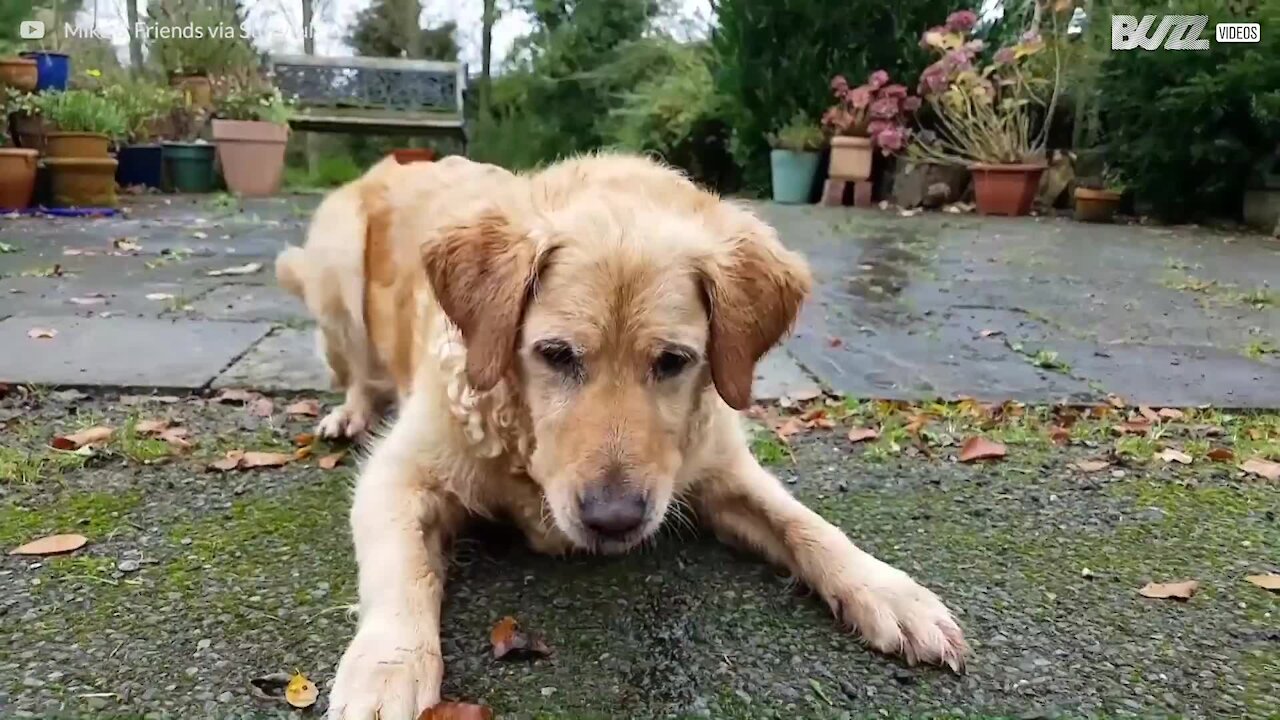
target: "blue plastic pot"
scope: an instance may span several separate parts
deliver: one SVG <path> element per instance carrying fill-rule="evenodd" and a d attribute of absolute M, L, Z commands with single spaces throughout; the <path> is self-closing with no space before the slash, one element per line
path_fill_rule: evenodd
<path fill-rule="evenodd" d="M 163 147 L 159 144 L 141 144 L 120 147 L 117 154 L 119 163 L 116 177 L 119 184 L 123 187 L 140 185 L 155 188 L 163 188 Z"/>
<path fill-rule="evenodd" d="M 70 64 L 68 55 L 63 53 L 39 51 L 21 53 L 22 57 L 36 60 L 38 73 L 37 90 L 42 91 L 47 89 L 60 90 L 65 90 L 68 84 Z"/>
<path fill-rule="evenodd" d="M 773 149 L 771 153 L 772 187 L 774 201 L 781 203 L 808 203 L 820 159 L 818 152 L 807 152 L 778 149 Z"/>

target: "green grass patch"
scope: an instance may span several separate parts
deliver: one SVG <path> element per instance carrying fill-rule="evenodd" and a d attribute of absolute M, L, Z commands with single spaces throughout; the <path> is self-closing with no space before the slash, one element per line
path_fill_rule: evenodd
<path fill-rule="evenodd" d="M 48 534 L 75 532 L 87 536 L 91 541 L 100 540 L 128 524 L 126 517 L 140 502 L 140 493 L 101 492 L 76 494 L 62 497 L 50 504 L 42 506 L 21 505 L 16 503 L 0 505 L 0 545 L 13 546 Z"/>

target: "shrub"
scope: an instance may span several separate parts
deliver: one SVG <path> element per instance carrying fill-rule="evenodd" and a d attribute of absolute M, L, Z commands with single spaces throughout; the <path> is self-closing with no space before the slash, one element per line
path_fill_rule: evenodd
<path fill-rule="evenodd" d="M 768 134 L 768 142 L 772 148 L 802 152 L 812 152 L 821 148 L 824 142 L 824 135 L 817 125 L 807 116 L 802 112 L 797 112 L 789 122 L 781 127 L 777 132 Z"/>
<path fill-rule="evenodd" d="M 1141 51 L 1110 52 L 1103 64 L 1098 95 L 1108 163 L 1124 173 L 1129 188 L 1162 219 L 1177 221 L 1209 217 L 1238 217 L 1241 212 L 1241 197 L 1257 159 L 1273 157 L 1280 139 L 1280 44 L 1273 29 L 1280 27 L 1280 2 L 1260 2 L 1253 9 L 1223 10 L 1215 0 L 1182 0 L 1176 13 L 1209 15 L 1208 33 L 1217 22 L 1259 22 L 1264 30 L 1259 44 L 1211 44 L 1209 51 Z M 1164 0 L 1126 0 L 1115 4 L 1111 11 L 1138 16 L 1171 12 Z"/>
<path fill-rule="evenodd" d="M 72 132 L 100 133 L 114 139 L 123 138 L 127 129 L 127 120 L 125 114 L 117 104 L 110 99 L 88 90 L 68 90 L 60 92 L 43 91 L 36 96 L 35 104 L 40 114 L 56 125 L 59 131 Z"/>
<path fill-rule="evenodd" d="M 287 123 L 294 114 L 294 103 L 283 96 L 278 88 L 246 87 L 238 87 L 231 90 L 225 95 L 217 99 L 215 116 L 222 119 L 260 121 L 282 124 Z"/>
<path fill-rule="evenodd" d="M 167 121 L 171 113 L 182 105 L 183 97 L 180 91 L 143 80 L 125 80 L 118 84 L 106 85 L 99 92 L 121 110 L 125 123 L 124 138 L 131 142 L 145 142 L 162 133 L 157 132 L 162 124 Z"/>

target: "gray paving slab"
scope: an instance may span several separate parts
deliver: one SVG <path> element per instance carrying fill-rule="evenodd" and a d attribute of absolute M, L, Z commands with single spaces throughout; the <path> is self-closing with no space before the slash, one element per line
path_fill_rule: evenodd
<path fill-rule="evenodd" d="M 316 353 L 313 331 L 291 328 L 278 328 L 215 378 L 212 387 L 251 387 L 266 390 L 283 391 L 326 390 L 330 388 L 329 372 Z"/>
<path fill-rule="evenodd" d="M 0 381 L 61 385 L 197 388 L 207 384 L 270 330 L 267 323 L 198 322 L 132 318 L 80 318 L 68 316 L 19 316 L 0 321 Z M 57 334 L 51 339 L 32 339 L 27 333 L 34 328 L 53 329 Z"/>
<path fill-rule="evenodd" d="M 797 391 L 818 385 L 816 378 L 806 371 L 786 349 L 778 348 L 766 355 L 756 367 L 753 388 L 754 398 L 758 401 L 768 401 L 775 400 Z"/>
<path fill-rule="evenodd" d="M 303 303 L 276 285 L 262 285 L 228 284 L 215 287 L 191 303 L 193 314 L 200 317 L 222 320 L 266 320 L 284 323 L 311 323 L 312 319 Z"/>

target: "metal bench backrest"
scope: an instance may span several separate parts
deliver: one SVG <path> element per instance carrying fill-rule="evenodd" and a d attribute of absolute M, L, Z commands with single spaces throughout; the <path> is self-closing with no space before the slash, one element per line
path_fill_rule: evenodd
<path fill-rule="evenodd" d="M 270 59 L 276 83 L 286 97 L 295 97 L 300 108 L 367 108 L 371 110 L 417 112 L 427 111 L 447 115 L 456 115 L 460 124 L 462 118 L 463 95 L 466 79 L 465 64 L 415 59 L 353 57 L 325 57 L 301 55 L 278 55 Z"/>

